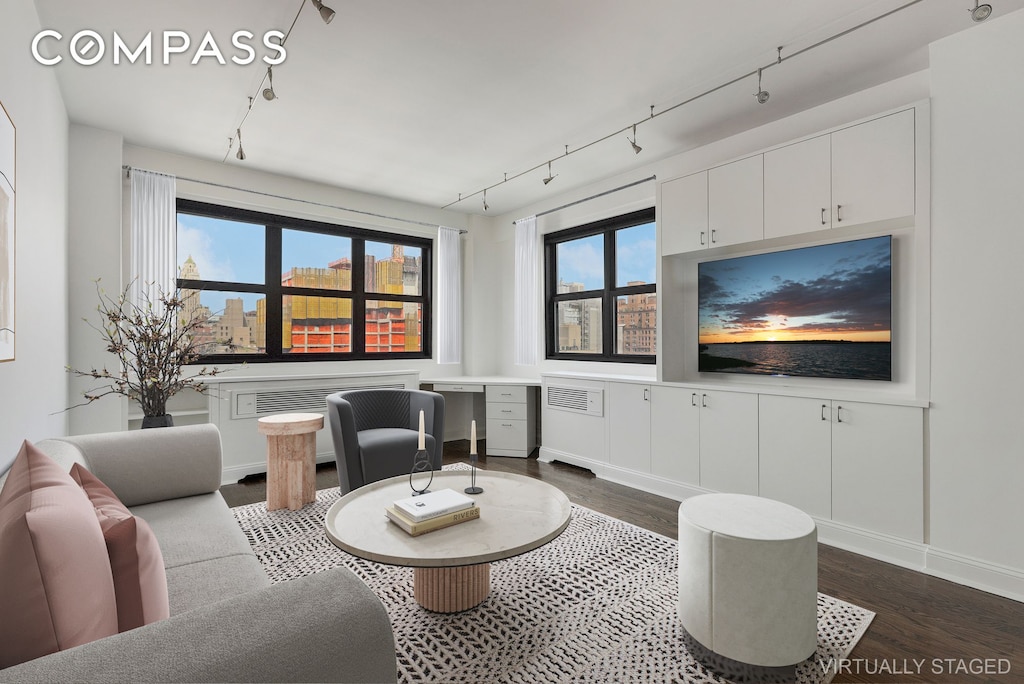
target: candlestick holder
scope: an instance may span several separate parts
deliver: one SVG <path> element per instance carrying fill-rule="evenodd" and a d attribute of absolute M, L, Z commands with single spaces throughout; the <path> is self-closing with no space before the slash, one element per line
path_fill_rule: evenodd
<path fill-rule="evenodd" d="M 414 455 L 412 468 L 409 475 L 409 482 L 413 496 L 429 493 L 429 487 L 432 482 L 434 471 L 428 450 L 420 449 Z M 429 470 L 429 478 L 425 485 L 421 488 L 417 488 L 414 482 L 414 475 L 425 472 Z"/>
<path fill-rule="evenodd" d="M 468 494 L 481 494 L 484 490 L 476 484 L 477 467 L 478 455 L 475 453 L 470 454 L 471 472 L 471 486 L 464 489 L 464 492 Z"/>

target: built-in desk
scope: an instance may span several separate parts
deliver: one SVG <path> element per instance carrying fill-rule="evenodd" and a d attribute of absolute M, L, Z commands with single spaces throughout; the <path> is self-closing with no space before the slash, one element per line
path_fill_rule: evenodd
<path fill-rule="evenodd" d="M 486 441 L 486 455 L 491 456 L 506 456 L 527 458 L 537 445 L 537 398 L 541 384 L 539 379 L 519 378 L 500 376 L 458 376 L 459 377 L 423 379 L 422 384 L 431 384 L 434 391 L 442 393 L 483 393 L 486 403 L 486 415 L 484 437 Z"/>

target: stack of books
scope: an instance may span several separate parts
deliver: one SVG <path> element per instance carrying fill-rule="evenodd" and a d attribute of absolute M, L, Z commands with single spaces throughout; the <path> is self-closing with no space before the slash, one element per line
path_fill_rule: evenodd
<path fill-rule="evenodd" d="M 473 499 L 451 489 L 444 489 L 396 501 L 385 509 L 388 518 L 410 535 L 415 536 L 479 518 L 480 510 Z"/>

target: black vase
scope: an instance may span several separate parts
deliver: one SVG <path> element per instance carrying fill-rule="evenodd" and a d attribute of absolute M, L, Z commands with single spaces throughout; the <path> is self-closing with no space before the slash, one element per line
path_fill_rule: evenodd
<path fill-rule="evenodd" d="M 144 416 L 141 427 L 144 429 L 148 428 L 169 427 L 173 426 L 173 418 L 171 414 L 166 414 L 159 416 Z"/>

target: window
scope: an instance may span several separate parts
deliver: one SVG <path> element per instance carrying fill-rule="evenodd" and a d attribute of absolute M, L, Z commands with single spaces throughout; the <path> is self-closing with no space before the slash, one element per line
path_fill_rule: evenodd
<path fill-rule="evenodd" d="M 546 307 L 546 340 L 547 358 L 655 363 L 657 302 L 656 287 L 656 238 L 653 208 L 590 224 L 545 235 Z"/>
<path fill-rule="evenodd" d="M 207 360 L 218 362 L 332 360 L 379 358 L 430 358 L 430 302 L 429 297 L 431 240 L 384 233 L 215 206 L 179 199 L 177 219 L 179 285 L 185 305 L 184 316 L 204 319 L 201 335 L 208 351 Z"/>

